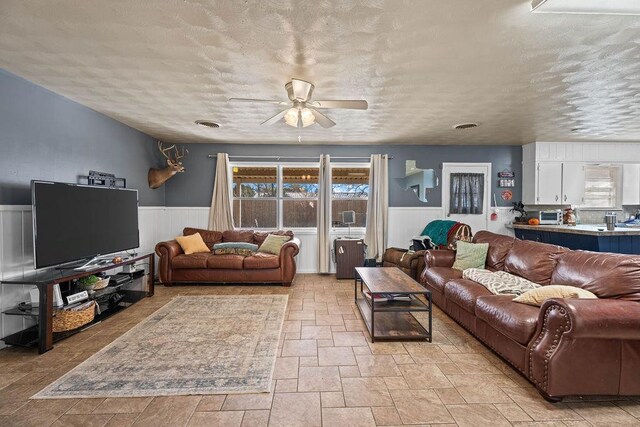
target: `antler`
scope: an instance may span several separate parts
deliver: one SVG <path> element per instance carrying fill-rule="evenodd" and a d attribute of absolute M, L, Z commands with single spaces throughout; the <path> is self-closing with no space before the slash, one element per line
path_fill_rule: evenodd
<path fill-rule="evenodd" d="M 165 149 L 163 149 L 162 142 L 160 141 L 158 141 L 158 148 L 161 152 L 167 159 L 172 160 L 170 156 L 167 153 L 168 151 L 173 149 L 176 148 L 175 144 Z"/>
<path fill-rule="evenodd" d="M 177 146 L 176 148 L 174 144 L 175 154 L 175 161 L 179 160 L 179 159 L 184 157 L 189 154 L 188 150 L 185 148 L 183 146 L 181 152 L 178 151 Z"/>

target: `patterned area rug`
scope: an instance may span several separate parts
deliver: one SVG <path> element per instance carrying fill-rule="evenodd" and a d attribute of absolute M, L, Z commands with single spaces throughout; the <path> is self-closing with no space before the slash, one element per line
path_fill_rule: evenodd
<path fill-rule="evenodd" d="M 57 398 L 120 397 L 269 392 L 273 373 L 279 338 L 283 323 L 288 296 L 284 295 L 252 296 L 217 296 L 177 297 L 129 331 L 34 396 L 35 399 Z"/>

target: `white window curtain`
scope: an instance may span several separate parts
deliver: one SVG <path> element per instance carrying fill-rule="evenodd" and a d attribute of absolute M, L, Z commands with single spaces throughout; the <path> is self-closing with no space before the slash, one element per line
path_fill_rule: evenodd
<path fill-rule="evenodd" d="M 218 153 L 217 158 L 215 178 L 210 211 L 209 216 L 209 230 L 220 231 L 233 230 L 234 228 L 232 209 L 232 202 L 231 173 L 229 165 L 229 158 L 227 153 Z"/>
<path fill-rule="evenodd" d="M 367 246 L 367 258 L 374 258 L 380 261 L 386 246 L 387 240 L 388 208 L 388 155 L 374 154 L 371 157 L 369 184 L 369 196 L 367 208 L 365 243 Z"/>
<path fill-rule="evenodd" d="M 325 274 L 330 272 L 331 248 L 330 236 L 331 218 L 332 177 L 331 176 L 330 155 L 320 155 L 320 161 L 318 181 L 319 186 L 318 191 L 317 223 L 318 261 L 318 273 Z"/>

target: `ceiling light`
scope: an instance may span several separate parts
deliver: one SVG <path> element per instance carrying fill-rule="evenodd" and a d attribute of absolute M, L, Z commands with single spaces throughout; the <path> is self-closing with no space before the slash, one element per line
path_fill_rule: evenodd
<path fill-rule="evenodd" d="M 640 2 L 637 0 L 560 0 L 532 0 L 531 7 L 531 11 L 537 13 L 557 13 L 580 14 L 600 14 L 623 15 L 640 15 Z"/>
<path fill-rule="evenodd" d="M 302 121 L 303 127 L 306 127 L 315 123 L 315 116 L 312 111 L 308 108 L 303 108 L 300 113 L 300 116 Z"/>
<path fill-rule="evenodd" d="M 301 108 L 293 107 L 288 110 L 285 114 L 284 119 L 287 125 L 294 127 L 306 127 L 311 125 L 315 123 L 315 116 L 312 111 L 308 108 Z"/>
<path fill-rule="evenodd" d="M 287 112 L 284 117 L 286 124 L 293 127 L 297 127 L 298 119 L 298 109 L 296 108 L 290 108 Z"/>
<path fill-rule="evenodd" d="M 462 123 L 453 126 L 454 129 L 463 130 L 475 128 L 479 126 L 479 124 L 477 123 Z"/>
<path fill-rule="evenodd" d="M 195 123 L 196 124 L 199 126 L 209 128 L 219 128 L 222 126 L 221 125 L 215 122 L 207 120 L 196 120 Z"/>

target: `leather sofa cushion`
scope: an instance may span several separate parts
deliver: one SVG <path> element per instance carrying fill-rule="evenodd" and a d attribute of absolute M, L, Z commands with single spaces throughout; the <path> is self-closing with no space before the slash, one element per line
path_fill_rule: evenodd
<path fill-rule="evenodd" d="M 222 242 L 240 242 L 253 243 L 253 234 L 254 234 L 253 230 L 230 230 L 222 232 Z"/>
<path fill-rule="evenodd" d="M 513 237 L 508 236 L 485 231 L 478 231 L 473 238 L 473 243 L 488 243 L 489 247 L 486 260 L 486 268 L 492 270 L 504 270 L 504 262 L 508 253 L 512 248 L 516 239 Z"/>
<path fill-rule="evenodd" d="M 590 291 L 600 298 L 613 298 L 640 302 L 640 255 L 629 255 L 583 251 L 571 251 L 558 256 L 558 263 L 551 279 L 551 284 L 558 285 L 572 285 Z"/>
<path fill-rule="evenodd" d="M 444 292 L 447 299 L 455 303 L 470 313 L 475 314 L 476 299 L 481 296 L 492 295 L 492 293 L 485 287 L 480 284 L 468 279 L 455 279 L 448 282 L 444 288 Z"/>
<path fill-rule="evenodd" d="M 483 320 L 491 326 L 506 336 L 523 345 L 527 345 L 533 337 L 537 324 L 539 312 L 540 308 L 524 304 L 517 303 L 512 301 L 514 295 L 491 295 L 478 297 L 476 302 L 475 313 L 478 318 Z"/>
<path fill-rule="evenodd" d="M 260 253 L 255 255 L 244 258 L 244 269 L 266 269 L 279 268 L 280 265 L 279 260 L 279 256 L 276 255 Z"/>
<path fill-rule="evenodd" d="M 194 234 L 199 233 L 207 246 L 212 249 L 214 244 L 221 243 L 222 239 L 223 233 L 216 231 L 195 228 L 189 227 L 183 228 L 183 235 L 186 236 Z"/>
<path fill-rule="evenodd" d="M 236 269 L 238 270 L 243 269 L 244 256 L 238 255 L 225 254 L 223 255 L 212 255 L 207 259 L 207 263 L 206 268 L 215 269 Z"/>
<path fill-rule="evenodd" d="M 425 270 L 422 276 L 422 280 L 443 294 L 445 285 L 448 281 L 455 279 L 462 279 L 462 271 L 453 269 L 448 267 L 432 267 Z"/>
<path fill-rule="evenodd" d="M 211 255 L 211 253 L 195 253 L 189 255 L 181 254 L 174 257 L 171 262 L 171 267 L 175 269 L 194 269 L 207 268 L 207 260 Z"/>
<path fill-rule="evenodd" d="M 507 255 L 504 263 L 505 271 L 525 278 L 535 283 L 542 285 L 546 285 L 550 284 L 552 275 L 557 263 L 558 256 L 568 251 L 568 249 L 563 247 L 544 243 L 529 241 L 516 240 L 512 248 Z"/>
<path fill-rule="evenodd" d="M 253 235 L 253 243 L 257 244 L 259 247 L 263 243 L 269 234 L 278 235 L 289 236 L 290 238 L 289 240 L 293 239 L 294 235 L 295 234 L 291 231 L 279 230 L 275 231 L 269 232 L 255 232 Z"/>

